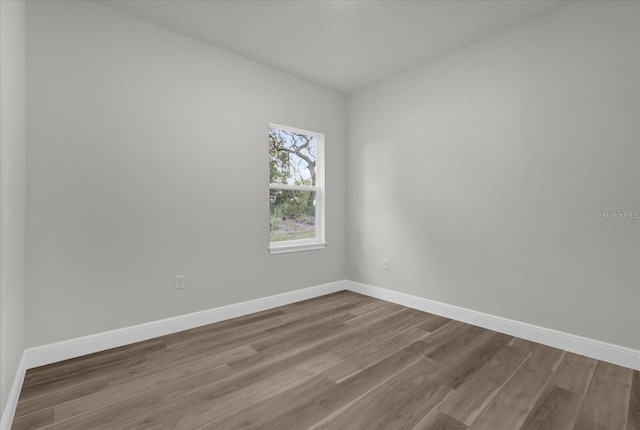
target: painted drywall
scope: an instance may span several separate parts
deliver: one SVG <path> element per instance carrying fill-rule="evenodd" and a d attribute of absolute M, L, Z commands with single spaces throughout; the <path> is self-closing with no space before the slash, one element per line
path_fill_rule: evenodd
<path fill-rule="evenodd" d="M 640 2 L 578 2 L 455 52 L 351 95 L 348 100 L 348 279 L 627 347 L 640 349 L 640 146 Z M 382 259 L 390 259 L 389 270 L 382 270 Z"/>
<path fill-rule="evenodd" d="M 1 95 L 0 100 L 0 415 L 2 415 L 24 350 L 25 268 L 25 168 L 26 134 L 25 121 L 26 81 L 25 66 L 26 10 L 24 1 L 4 1 L 0 2 L 0 91 Z"/>
<path fill-rule="evenodd" d="M 346 97 L 342 95 L 93 2 L 28 2 L 27 221 L 27 346 L 35 346 L 344 279 L 346 272 Z M 326 249 L 279 255 L 269 255 L 267 131 L 270 121 L 326 134 Z M 186 289 L 174 290 L 174 276 L 185 275 Z"/>

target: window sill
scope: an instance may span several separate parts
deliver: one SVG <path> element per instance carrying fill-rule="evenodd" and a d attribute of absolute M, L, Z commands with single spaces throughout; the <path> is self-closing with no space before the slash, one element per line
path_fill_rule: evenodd
<path fill-rule="evenodd" d="M 271 255 L 279 254 L 295 252 L 299 252 L 315 250 L 323 249 L 327 246 L 325 242 L 312 242 L 314 243 L 293 244 L 279 245 L 275 245 L 271 244 L 269 247 L 269 251 Z"/>

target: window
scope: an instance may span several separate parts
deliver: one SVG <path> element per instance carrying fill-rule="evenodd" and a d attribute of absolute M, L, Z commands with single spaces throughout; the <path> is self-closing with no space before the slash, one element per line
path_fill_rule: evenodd
<path fill-rule="evenodd" d="M 324 135 L 317 133 L 273 124 L 269 125 L 269 151 L 270 185 L 269 201 L 270 207 L 270 244 L 269 249 L 272 254 L 325 248 L 324 235 L 324 168 L 323 163 Z"/>

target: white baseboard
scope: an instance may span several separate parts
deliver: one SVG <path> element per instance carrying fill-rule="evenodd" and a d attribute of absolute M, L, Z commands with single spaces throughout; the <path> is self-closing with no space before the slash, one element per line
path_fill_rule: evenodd
<path fill-rule="evenodd" d="M 399 304 L 521 338 L 634 369 L 640 371 L 640 351 L 600 341 L 500 317 L 370 285 L 344 280 L 229 305 L 179 316 L 45 345 L 26 349 L 23 358 L 25 369 L 36 367 L 165 335 L 221 321 L 328 294 L 342 290 L 347 290 Z"/>
<path fill-rule="evenodd" d="M 345 289 L 342 281 L 338 281 L 252 300 L 179 316 L 123 328 L 31 348 L 25 349 L 26 367 L 28 369 L 76 357 L 126 345 L 145 340 L 249 314 L 340 291 Z"/>
<path fill-rule="evenodd" d="M 12 424 L 24 378 L 27 369 L 25 356 L 24 352 L 15 375 L 2 416 L 0 418 L 0 430 L 10 430 Z"/>
<path fill-rule="evenodd" d="M 483 313 L 391 290 L 351 281 L 344 281 L 345 289 L 358 293 L 460 321 L 509 335 L 561 349 L 592 358 L 608 362 L 640 371 L 640 351 L 567 333 Z"/>
<path fill-rule="evenodd" d="M 81 337 L 45 345 L 25 349 L 0 421 L 0 430 L 9 430 L 12 422 L 26 371 L 31 368 L 37 367 L 145 340 L 249 314 L 340 291 L 345 289 L 343 280 L 302 289 L 188 314 L 123 328 Z"/>

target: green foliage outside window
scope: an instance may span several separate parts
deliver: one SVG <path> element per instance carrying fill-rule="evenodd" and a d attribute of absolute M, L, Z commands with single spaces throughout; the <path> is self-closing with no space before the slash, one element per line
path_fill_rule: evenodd
<path fill-rule="evenodd" d="M 317 143 L 315 137 L 276 128 L 269 128 L 270 182 L 272 186 L 270 193 L 270 221 L 271 241 L 313 238 L 315 233 L 316 190 L 312 189 L 307 190 L 275 188 L 272 185 L 316 186 L 316 169 Z"/>

